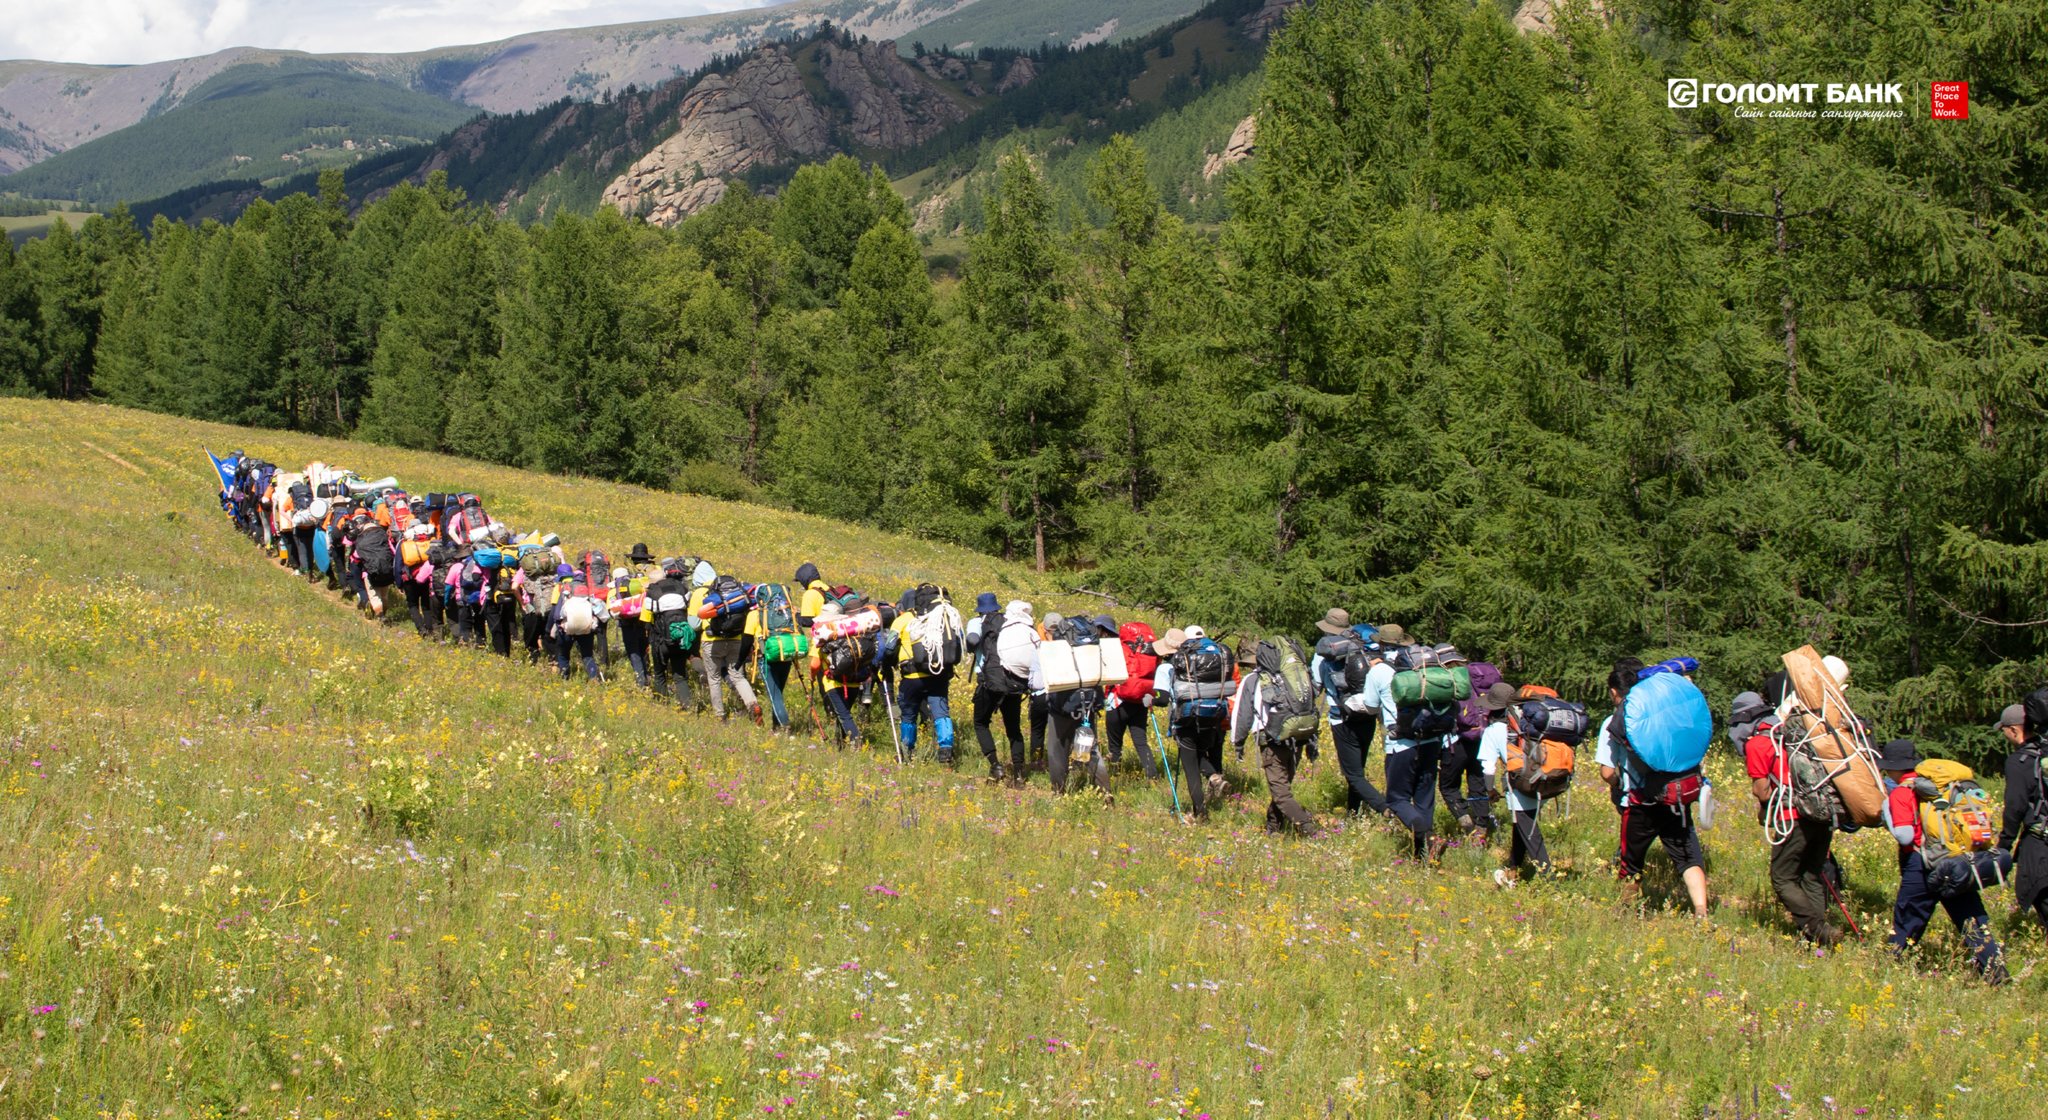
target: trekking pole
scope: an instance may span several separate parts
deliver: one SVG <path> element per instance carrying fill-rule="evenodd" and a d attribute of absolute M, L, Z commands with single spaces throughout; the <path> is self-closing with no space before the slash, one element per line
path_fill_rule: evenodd
<path fill-rule="evenodd" d="M 893 694 L 893 690 L 884 686 L 881 690 L 885 701 L 885 711 L 889 720 L 889 727 L 898 765 L 908 762 L 900 733 Z"/>
<path fill-rule="evenodd" d="M 813 698 L 814 686 L 807 669 L 800 662 L 794 669 L 803 685 L 803 693 L 806 699 L 806 714 L 814 735 L 818 733 L 818 726 Z"/>
<path fill-rule="evenodd" d="M 1159 745 L 1158 750 L 1163 771 L 1168 783 L 1175 814 L 1179 816 L 1181 812 L 1177 789 L 1177 785 L 1171 765 L 1167 760 L 1169 755 L 1168 741 L 1161 736 L 1156 709 L 1148 709 L 1148 714 L 1155 739 Z"/>
<path fill-rule="evenodd" d="M 1843 914 L 1845 921 L 1854 935 L 1860 940 L 1863 936 L 1861 929 L 1857 925 L 1843 899 L 1827 876 L 1823 873 L 1821 880 L 1828 893 Z"/>

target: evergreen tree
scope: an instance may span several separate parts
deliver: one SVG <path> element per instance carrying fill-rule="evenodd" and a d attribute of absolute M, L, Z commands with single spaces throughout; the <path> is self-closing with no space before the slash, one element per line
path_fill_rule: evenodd
<path fill-rule="evenodd" d="M 1052 232 L 1049 205 L 1039 173 L 1019 151 L 1004 159 L 996 197 L 990 203 L 987 231 L 974 239 L 964 291 L 971 334 L 965 359 L 976 380 L 978 413 L 984 417 L 990 445 L 991 505 L 981 516 L 986 541 L 1008 558 L 1026 544 L 1036 569 L 1046 570 L 1055 552 L 1071 538 L 1076 524 L 1075 450 L 1086 407 L 1086 384 L 1078 375 L 1068 294 L 1068 265 Z"/>

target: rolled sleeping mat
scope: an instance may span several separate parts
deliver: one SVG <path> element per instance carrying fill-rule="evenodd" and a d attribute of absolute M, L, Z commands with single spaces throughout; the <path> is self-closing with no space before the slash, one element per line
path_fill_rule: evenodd
<path fill-rule="evenodd" d="M 1806 736 L 1817 758 L 1836 764 L 1829 767 L 1836 788 L 1852 821 L 1861 827 L 1881 824 L 1885 797 L 1882 778 L 1855 714 L 1848 706 L 1835 677 L 1821 655 L 1809 644 L 1781 656 L 1794 692 L 1809 719 L 1818 718 L 1819 725 L 1806 728 Z"/>

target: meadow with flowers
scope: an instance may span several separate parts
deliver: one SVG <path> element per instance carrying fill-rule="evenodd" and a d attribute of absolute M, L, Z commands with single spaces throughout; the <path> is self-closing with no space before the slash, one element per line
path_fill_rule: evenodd
<path fill-rule="evenodd" d="M 1883 952 L 1893 877 L 1890 841 L 1866 834 L 1840 844 L 1863 939 L 1824 956 L 1795 942 L 1770 894 L 1761 835 L 1743 808 L 1738 763 L 1721 743 L 1709 763 L 1730 804 L 1705 834 L 1716 901 L 1710 924 L 1688 918 L 1662 856 L 1654 856 L 1645 906 L 1626 905 L 1606 871 L 1614 820 L 1592 774 L 1545 821 L 1564 876 L 1498 892 L 1487 878 L 1499 856 L 1463 846 L 1433 870 L 1403 861 L 1392 833 L 1335 819 L 1342 792 L 1329 752 L 1307 774 L 1303 801 L 1335 826 L 1313 841 L 1267 838 L 1257 769 L 1234 759 L 1227 810 L 1198 828 L 1176 823 L 1165 786 L 1122 771 L 1116 801 L 995 786 L 928 760 L 836 751 L 799 717 L 796 738 L 680 713 L 620 679 L 592 686 L 367 620 L 253 550 L 221 517 L 201 445 L 392 474 L 418 489 L 475 489 L 506 523 L 558 531 L 567 546 L 700 552 L 748 578 L 779 578 L 808 558 L 836 579 L 889 594 L 921 578 L 1071 610 L 1088 601 L 1035 574 L 950 547 L 739 505 L 386 449 L 84 405 L 0 400 L 0 731 L 0 1115 L 28 1117 L 1248 1117 L 2016 1117 L 2041 1108 L 2042 937 L 1989 895 L 2018 982 L 1999 990 L 1977 983 L 1945 921 L 1907 962 Z"/>

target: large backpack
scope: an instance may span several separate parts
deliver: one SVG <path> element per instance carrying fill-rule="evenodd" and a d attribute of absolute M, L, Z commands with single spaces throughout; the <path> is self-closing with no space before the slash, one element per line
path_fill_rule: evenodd
<path fill-rule="evenodd" d="M 587 636 L 595 632 L 604 619 L 603 607 L 600 600 L 586 593 L 580 584 L 566 593 L 562 599 L 560 613 L 560 625 L 563 633 L 573 637 Z"/>
<path fill-rule="evenodd" d="M 1459 703 L 1458 736 L 1461 741 L 1476 745 L 1483 733 L 1490 716 L 1481 699 L 1486 690 L 1503 679 L 1497 667 L 1489 662 L 1470 662 L 1466 667 L 1472 695 Z"/>
<path fill-rule="evenodd" d="M 701 616 L 709 621 L 706 630 L 709 637 L 721 639 L 737 638 L 744 632 L 746 615 L 754 603 L 753 590 L 730 574 L 717 576 L 707 588 Z"/>
<path fill-rule="evenodd" d="M 1260 640 L 1255 653 L 1256 666 L 1264 676 L 1260 688 L 1264 720 L 1263 732 L 1269 742 L 1307 742 L 1315 739 L 1323 722 L 1317 703 L 1318 688 L 1309 670 L 1309 662 L 1299 642 L 1291 636 L 1279 635 Z"/>
<path fill-rule="evenodd" d="M 518 559 L 518 568 L 530 582 L 555 576 L 557 565 L 555 557 L 550 550 L 535 547 L 530 550 L 522 549 Z"/>
<path fill-rule="evenodd" d="M 962 655 L 964 634 L 955 611 L 941 589 L 931 584 L 919 585 L 912 604 L 918 613 L 908 626 L 910 648 L 905 666 L 906 670 L 932 676 L 942 675 L 956 666 Z"/>
<path fill-rule="evenodd" d="M 1576 749 L 1584 740 L 1590 720 L 1585 705 L 1559 698 L 1553 689 L 1538 685 L 1525 685 L 1517 691 L 1517 705 L 1509 709 L 1507 742 L 1503 767 L 1509 786 L 1524 795 L 1546 799 L 1560 796 L 1570 788 L 1575 773 Z"/>
<path fill-rule="evenodd" d="M 1989 794 L 1975 779 L 1974 771 L 1960 763 L 1942 759 L 1925 759 L 1916 769 L 1919 777 L 1926 781 L 1933 796 L 1921 798 L 1919 808 L 1923 838 L 1922 849 L 1932 858 L 1981 852 L 1992 847 L 1998 834 L 1999 811 Z"/>
<path fill-rule="evenodd" d="M 288 494 L 294 510 L 298 512 L 303 512 L 309 509 L 316 496 L 311 485 L 302 478 L 292 483 L 288 489 Z"/>
<path fill-rule="evenodd" d="M 1154 650 L 1155 634 L 1152 627 L 1141 621 L 1124 622 L 1119 628 L 1119 640 L 1123 646 L 1128 678 L 1112 690 L 1121 701 L 1135 703 L 1140 702 L 1151 691 L 1160 659 Z"/>
<path fill-rule="evenodd" d="M 844 613 L 851 614 L 865 603 L 865 598 L 848 585 L 838 584 L 825 589 L 824 596 L 826 601 L 838 603 Z"/>
<path fill-rule="evenodd" d="M 863 684 L 873 676 L 880 659 L 879 630 L 865 633 L 833 638 L 824 644 L 823 659 L 828 677 L 843 685 Z"/>
<path fill-rule="evenodd" d="M 607 555 L 600 550 L 586 550 L 579 556 L 576 567 L 578 592 L 600 600 L 609 599 L 612 566 Z"/>
<path fill-rule="evenodd" d="M 478 543 L 486 539 L 490 524 L 489 516 L 473 495 L 464 495 L 464 506 L 446 516 L 444 523 L 444 534 L 457 545 Z"/>
<path fill-rule="evenodd" d="M 666 579 L 650 587 L 651 636 L 670 656 L 685 655 L 694 647 L 698 632 L 696 621 L 688 609 L 688 596 L 680 580 Z"/>
<path fill-rule="evenodd" d="M 1712 735 L 1712 716 L 1704 698 L 1692 681 L 1677 673 L 1663 672 L 1638 680 L 1623 699 L 1620 711 L 1609 725 L 1614 755 L 1630 773 L 1633 802 L 1638 805 L 1662 804 L 1673 808 L 1697 802 L 1704 782 L 1699 768 Z"/>
<path fill-rule="evenodd" d="M 1365 637 L 1355 628 L 1340 634 L 1322 636 L 1317 642 L 1314 653 L 1323 659 L 1323 681 L 1317 682 L 1340 698 L 1362 692 L 1371 664 L 1371 654 Z"/>
<path fill-rule="evenodd" d="M 758 589 L 756 597 L 760 607 L 764 636 L 762 647 L 763 656 L 772 663 L 788 662 L 809 654 L 812 640 L 797 625 L 794 602 L 787 587 L 782 584 L 765 584 Z"/>
<path fill-rule="evenodd" d="M 1176 718 L 1221 716 L 1227 711 L 1227 699 L 1230 694 L 1230 655 L 1212 639 L 1204 637 L 1185 642 L 1173 658 Z"/>
<path fill-rule="evenodd" d="M 371 522 L 357 530 L 354 540 L 354 550 L 358 568 L 373 587 L 389 586 L 395 579 L 395 560 L 390 543 L 389 532 L 382 526 Z"/>
<path fill-rule="evenodd" d="M 524 605 L 524 614 L 537 617 L 545 617 L 553 605 L 554 593 L 560 583 L 560 578 L 551 571 L 538 578 L 529 575 L 525 583 L 526 601 Z"/>
<path fill-rule="evenodd" d="M 1031 627 L 1029 622 L 1009 622 L 1004 614 L 992 612 L 983 616 L 983 627 L 979 650 L 980 663 L 978 672 L 982 687 L 998 695 L 1021 695 L 1031 691 L 1028 678 L 1011 672 L 1001 661 L 999 648 L 1001 636 L 1009 626 Z"/>

